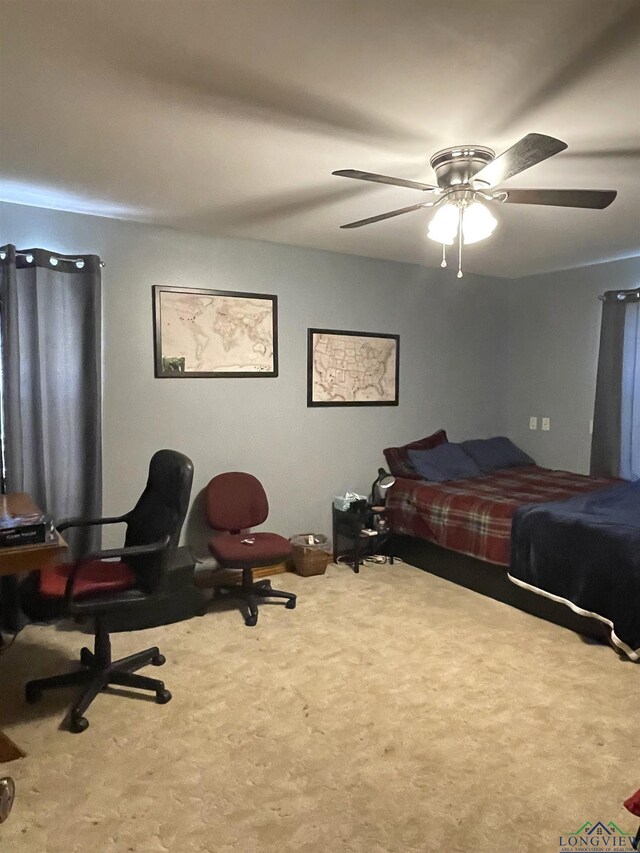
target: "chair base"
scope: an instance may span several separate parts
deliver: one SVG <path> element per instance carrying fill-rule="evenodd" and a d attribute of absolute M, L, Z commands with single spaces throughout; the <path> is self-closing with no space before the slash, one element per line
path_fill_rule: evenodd
<path fill-rule="evenodd" d="M 74 685 L 87 685 L 83 694 L 71 708 L 68 715 L 70 731 L 77 733 L 88 729 L 89 723 L 84 714 L 98 694 L 110 684 L 153 691 L 159 704 L 164 704 L 171 700 L 171 693 L 165 689 L 163 681 L 136 674 L 135 671 L 150 664 L 159 666 L 165 663 L 165 659 L 156 646 L 112 662 L 109 635 L 101 620 L 97 617 L 96 624 L 94 652 L 82 647 L 80 658 L 83 669 L 55 676 L 34 680 L 27 683 L 25 689 L 25 700 L 30 703 L 37 701 L 45 690 Z"/>
<path fill-rule="evenodd" d="M 247 605 L 249 613 L 245 618 L 245 626 L 256 626 L 258 619 L 258 606 L 257 599 L 274 598 L 286 599 L 285 608 L 295 610 L 297 597 L 291 593 L 271 588 L 270 579 L 253 582 L 252 568 L 242 568 L 242 585 L 221 585 L 216 588 L 216 593 L 221 592 L 242 599 Z"/>

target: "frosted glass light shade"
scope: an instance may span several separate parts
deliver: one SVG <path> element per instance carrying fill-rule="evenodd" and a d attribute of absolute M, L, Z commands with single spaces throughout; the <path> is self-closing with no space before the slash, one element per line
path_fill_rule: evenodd
<path fill-rule="evenodd" d="M 487 238 L 492 234 L 496 226 L 497 222 L 486 206 L 478 202 L 474 202 L 464 209 L 462 227 L 464 243 L 471 244 Z"/>
<path fill-rule="evenodd" d="M 428 237 L 436 242 L 451 245 L 454 243 L 458 231 L 459 217 L 459 208 L 455 205 L 450 203 L 446 203 L 439 207 L 433 218 L 429 224 Z"/>

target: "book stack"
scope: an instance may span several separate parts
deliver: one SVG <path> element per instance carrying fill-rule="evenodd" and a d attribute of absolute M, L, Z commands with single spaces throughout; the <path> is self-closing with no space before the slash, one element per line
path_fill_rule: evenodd
<path fill-rule="evenodd" d="M 26 500 L 20 501 L 18 496 L 0 495 L 0 548 L 12 547 L 22 545 L 44 543 L 46 539 L 46 532 L 47 526 L 43 515 L 25 495 Z"/>

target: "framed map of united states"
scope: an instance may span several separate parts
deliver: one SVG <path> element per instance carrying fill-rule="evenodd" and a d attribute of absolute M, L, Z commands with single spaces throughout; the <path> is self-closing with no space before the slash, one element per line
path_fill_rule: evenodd
<path fill-rule="evenodd" d="M 278 375 L 277 332 L 277 296 L 271 295 L 163 286 L 154 286 L 153 291 L 155 376 L 159 378 L 228 377 L 274 377 Z"/>
<path fill-rule="evenodd" d="M 307 406 L 345 406 L 398 405 L 399 373 L 399 335 L 320 329 L 308 329 L 308 383 Z"/>

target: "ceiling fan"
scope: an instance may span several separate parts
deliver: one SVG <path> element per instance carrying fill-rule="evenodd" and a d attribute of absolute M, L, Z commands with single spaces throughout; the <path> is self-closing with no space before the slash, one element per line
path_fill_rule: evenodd
<path fill-rule="evenodd" d="M 429 160 L 436 174 L 437 186 L 409 180 L 350 169 L 334 171 L 333 175 L 420 190 L 437 197 L 433 200 L 419 203 L 342 225 L 343 229 L 356 228 L 417 210 L 434 207 L 438 209 L 429 226 L 428 236 L 443 245 L 443 257 L 441 266 L 446 267 L 446 245 L 452 245 L 458 237 L 458 278 L 462 277 L 462 245 L 477 242 L 490 236 L 497 223 L 485 203 L 500 203 L 542 205 L 595 209 L 604 209 L 616 199 L 617 191 L 609 190 L 542 189 L 503 189 L 497 186 L 512 177 L 562 151 L 568 147 L 565 142 L 546 135 L 531 133 L 521 139 L 497 157 L 492 149 L 482 146 L 458 146 L 437 151 Z"/>

